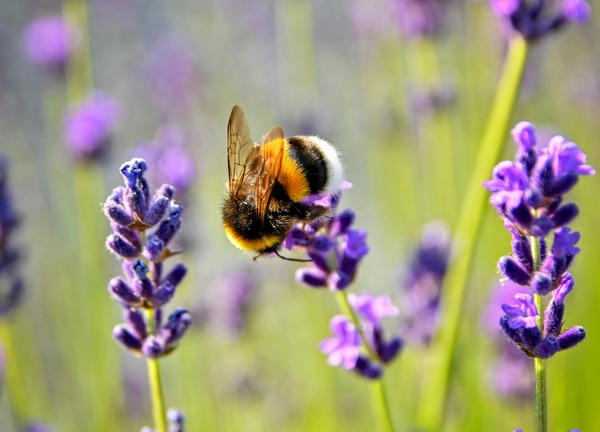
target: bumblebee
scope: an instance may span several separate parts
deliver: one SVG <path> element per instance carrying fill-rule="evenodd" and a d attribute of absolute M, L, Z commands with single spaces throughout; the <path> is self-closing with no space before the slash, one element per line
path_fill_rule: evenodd
<path fill-rule="evenodd" d="M 329 143 L 316 136 L 294 136 L 286 139 L 280 126 L 273 127 L 258 144 L 252 141 L 247 121 L 243 111 L 237 104 L 232 110 L 227 127 L 228 189 L 222 209 L 223 222 L 226 235 L 235 246 L 242 250 L 258 252 L 258 256 L 276 251 L 295 224 L 299 222 L 309 222 L 326 215 L 329 209 L 304 199 L 315 194 L 338 194 L 343 178 L 343 170 L 338 151 Z"/>

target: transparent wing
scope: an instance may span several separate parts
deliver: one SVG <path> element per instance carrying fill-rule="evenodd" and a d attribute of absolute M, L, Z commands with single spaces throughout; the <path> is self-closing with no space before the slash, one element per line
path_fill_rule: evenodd
<path fill-rule="evenodd" d="M 247 165 L 253 158 L 257 151 L 250 136 L 250 132 L 244 112 L 237 104 L 232 109 L 228 124 L 227 133 L 228 166 L 229 184 L 229 192 L 236 195 L 248 177 Z"/>
<path fill-rule="evenodd" d="M 259 162 L 257 165 L 256 180 L 254 186 L 254 194 L 256 202 L 257 213 L 263 223 L 268 207 L 274 185 L 280 173 L 282 164 L 285 147 L 285 140 L 283 131 L 280 126 L 276 126 L 267 133 L 259 147 Z"/>

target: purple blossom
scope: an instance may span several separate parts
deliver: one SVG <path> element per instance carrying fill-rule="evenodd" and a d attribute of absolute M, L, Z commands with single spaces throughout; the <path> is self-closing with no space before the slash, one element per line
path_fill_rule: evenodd
<path fill-rule="evenodd" d="M 44 67 L 52 71 L 64 71 L 70 56 L 78 46 L 78 35 L 76 31 L 70 27 L 60 15 L 50 15 L 37 18 L 26 27 L 23 33 L 23 41 L 25 53 L 28 59 L 33 63 Z"/>
<path fill-rule="evenodd" d="M 587 157 L 579 148 L 576 144 L 565 139 L 563 136 L 557 135 L 550 139 L 547 147 L 540 152 L 540 156 L 547 156 L 551 158 L 554 177 L 558 177 L 570 174 L 589 175 L 595 175 L 595 170 L 589 165 L 585 164 Z"/>
<path fill-rule="evenodd" d="M 534 41 L 561 29 L 569 22 L 581 23 L 589 18 L 591 10 L 589 3 L 584 0 L 573 0 L 551 1 L 541 0 L 537 1 L 521 0 L 491 0 L 491 7 L 495 14 L 504 19 L 507 28 L 510 28 L 512 32 L 518 32 L 529 41 Z"/>
<path fill-rule="evenodd" d="M 324 340 L 320 344 L 320 350 L 328 356 L 328 363 L 333 366 L 341 366 L 350 371 L 355 368 L 360 352 L 360 336 L 355 327 L 348 318 L 342 315 L 336 315 L 331 320 L 330 327 L 334 336 Z"/>
<path fill-rule="evenodd" d="M 518 301 L 518 303 L 513 305 L 503 304 L 502 308 L 508 318 L 508 325 L 513 329 L 518 329 L 523 327 L 528 328 L 536 327 L 537 323 L 536 322 L 539 314 L 531 296 L 527 294 L 516 294 L 514 299 Z"/>
<path fill-rule="evenodd" d="M 91 160 L 101 156 L 103 151 L 109 143 L 110 136 L 114 130 L 120 113 L 120 109 L 118 103 L 103 92 L 95 91 L 82 103 L 67 114 L 64 121 L 64 131 L 66 143 L 71 152 L 78 158 L 85 160 Z"/>
<path fill-rule="evenodd" d="M 570 273 L 566 273 L 562 278 L 561 282 L 559 286 L 553 293 L 553 297 L 554 301 L 558 304 L 563 304 L 565 298 L 567 294 L 571 292 L 574 286 L 574 281 L 572 276 Z"/>
<path fill-rule="evenodd" d="M 554 240 L 552 248 L 552 253 L 558 258 L 562 258 L 568 255 L 576 255 L 580 252 L 580 248 L 575 246 L 578 242 L 580 238 L 580 232 L 571 232 L 571 229 L 568 227 L 563 227 L 554 232 Z"/>
<path fill-rule="evenodd" d="M 177 126 L 173 124 L 165 124 L 159 130 L 154 141 L 142 143 L 134 149 L 134 154 L 138 157 L 144 158 L 153 170 L 151 179 L 157 183 L 167 183 L 175 187 L 179 195 L 186 194 L 189 189 L 195 180 L 197 175 L 197 169 L 191 155 L 185 145 L 185 138 L 182 130 Z"/>

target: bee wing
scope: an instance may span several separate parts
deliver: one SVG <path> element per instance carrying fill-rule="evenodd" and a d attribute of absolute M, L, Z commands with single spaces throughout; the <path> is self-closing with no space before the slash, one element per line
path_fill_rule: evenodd
<path fill-rule="evenodd" d="M 260 151 L 260 162 L 258 165 L 258 169 L 254 186 L 254 194 L 256 201 L 257 214 L 259 215 L 261 222 L 264 222 L 264 218 L 267 210 L 275 182 L 280 174 L 285 146 L 285 140 L 283 131 L 280 126 L 276 126 L 267 133 L 259 147 Z"/>
<path fill-rule="evenodd" d="M 250 159 L 251 154 L 256 154 L 256 149 L 251 138 L 247 121 L 243 110 L 236 104 L 231 111 L 227 131 L 228 161 L 229 189 L 230 193 L 237 194 L 247 175 L 247 164 Z"/>

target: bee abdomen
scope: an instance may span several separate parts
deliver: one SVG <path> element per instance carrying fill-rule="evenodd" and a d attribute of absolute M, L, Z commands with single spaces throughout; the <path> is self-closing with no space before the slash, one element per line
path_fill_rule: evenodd
<path fill-rule="evenodd" d="M 296 136 L 288 139 L 286 151 L 288 159 L 284 157 L 284 161 L 280 175 L 278 179 L 292 200 L 297 201 L 308 196 L 326 192 L 334 193 L 338 191 L 343 177 L 342 167 L 337 150 L 327 142 L 315 136 Z"/>

